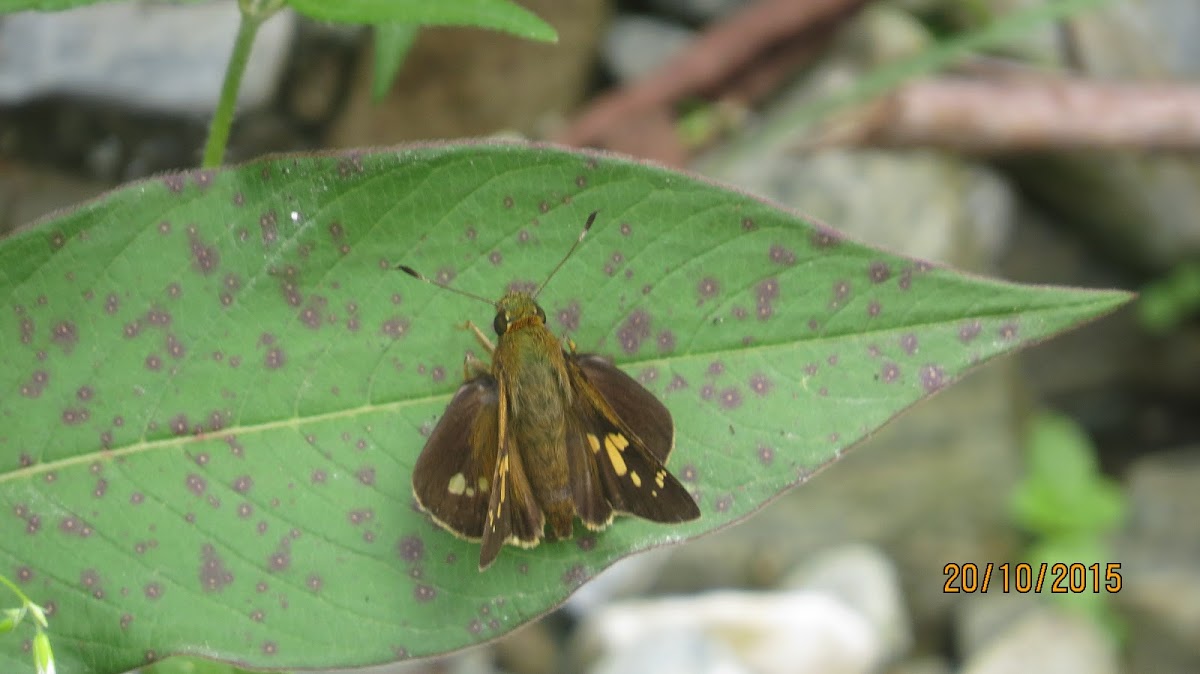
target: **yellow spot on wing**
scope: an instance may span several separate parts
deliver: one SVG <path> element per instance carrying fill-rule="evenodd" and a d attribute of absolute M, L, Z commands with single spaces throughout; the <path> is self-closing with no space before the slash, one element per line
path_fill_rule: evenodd
<path fill-rule="evenodd" d="M 640 477 L 636 471 L 630 471 L 630 478 L 635 486 L 636 487 L 641 487 L 642 482 Z"/>
<path fill-rule="evenodd" d="M 614 437 L 610 435 L 605 439 L 605 447 L 607 451 L 607 455 L 614 468 L 615 471 L 618 476 L 623 476 L 627 473 L 627 468 L 620 451 L 610 438 Z"/>
<path fill-rule="evenodd" d="M 666 472 L 661 470 L 656 473 L 655 480 L 656 483 L 659 488 L 665 488 L 665 480 Z"/>
<path fill-rule="evenodd" d="M 594 434 L 588 433 L 586 437 L 590 447 L 593 453 L 598 453 L 600 449 L 600 443 L 598 438 Z"/>
<path fill-rule="evenodd" d="M 500 506 L 504 503 L 506 494 L 506 485 L 509 468 L 509 457 L 505 454 L 499 465 L 499 479 L 500 477 L 498 488 L 500 489 L 499 502 Z"/>
<path fill-rule="evenodd" d="M 485 476 L 480 476 L 477 481 L 478 491 L 481 493 L 487 493 L 489 489 L 489 479 Z"/>
<path fill-rule="evenodd" d="M 449 481 L 447 487 L 448 492 L 454 495 L 462 495 L 466 489 L 466 477 L 460 472 L 452 476 Z"/>
<path fill-rule="evenodd" d="M 622 451 L 630 444 L 623 434 L 617 433 L 611 433 L 606 436 L 606 445 L 611 442 L 618 450 Z"/>

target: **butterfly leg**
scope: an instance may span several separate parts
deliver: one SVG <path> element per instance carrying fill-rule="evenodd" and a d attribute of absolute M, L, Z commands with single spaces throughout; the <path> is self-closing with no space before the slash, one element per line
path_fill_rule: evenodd
<path fill-rule="evenodd" d="M 487 351 L 490 354 L 495 351 L 495 346 L 482 330 L 479 329 L 473 322 L 468 320 L 463 326 L 464 329 L 467 329 L 473 332 L 477 340 Z"/>
<path fill-rule="evenodd" d="M 484 361 L 480 359 L 469 351 L 465 356 L 463 365 L 464 381 L 470 381 L 482 375 L 490 375 L 490 366 Z"/>

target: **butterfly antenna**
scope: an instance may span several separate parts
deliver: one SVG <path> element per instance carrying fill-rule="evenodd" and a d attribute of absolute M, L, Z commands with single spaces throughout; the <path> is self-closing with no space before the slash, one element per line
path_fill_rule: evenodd
<path fill-rule="evenodd" d="M 417 279 L 438 287 L 447 291 L 481 301 L 493 306 L 497 306 L 495 302 L 481 296 L 455 288 L 429 278 L 423 275 L 406 265 L 397 265 L 396 268 Z"/>
<path fill-rule="evenodd" d="M 562 267 L 586 236 L 597 216 L 598 212 L 594 211 L 588 217 L 583 228 L 575 242 L 556 266 L 549 274 L 533 295 L 535 299 L 542 290 Z"/>

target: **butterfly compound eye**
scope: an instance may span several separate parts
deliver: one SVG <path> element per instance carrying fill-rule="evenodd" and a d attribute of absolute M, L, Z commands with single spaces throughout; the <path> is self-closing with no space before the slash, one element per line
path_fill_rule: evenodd
<path fill-rule="evenodd" d="M 499 311 L 496 315 L 493 322 L 493 326 L 494 330 L 498 336 L 504 334 L 508 326 L 507 314 L 503 311 Z"/>

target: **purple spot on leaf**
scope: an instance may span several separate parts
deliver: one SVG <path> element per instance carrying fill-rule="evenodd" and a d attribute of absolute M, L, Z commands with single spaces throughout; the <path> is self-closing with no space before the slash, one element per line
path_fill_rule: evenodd
<path fill-rule="evenodd" d="M 959 339 L 966 344 L 974 340 L 982 331 L 982 325 L 978 318 L 962 325 L 959 329 Z"/>
<path fill-rule="evenodd" d="M 742 402 L 742 395 L 738 389 L 731 387 L 725 389 L 721 392 L 720 403 L 723 408 L 732 410 L 741 406 Z"/>
<path fill-rule="evenodd" d="M 205 493 L 207 486 L 206 480 L 202 477 L 194 473 L 189 473 L 185 480 L 185 484 L 188 490 L 195 496 L 201 496 Z"/>
<path fill-rule="evenodd" d="M 676 339 L 674 333 L 669 330 L 662 330 L 657 337 L 657 344 L 660 352 L 669 352 L 675 349 Z"/>
<path fill-rule="evenodd" d="M 424 603 L 430 602 L 436 598 L 436 590 L 430 586 L 422 584 L 419 584 L 414 587 L 413 594 L 414 598 L 417 602 Z"/>
<path fill-rule="evenodd" d="M 272 370 L 282 368 L 286 363 L 286 354 L 280 347 L 272 347 L 267 350 L 264 359 L 264 363 L 265 367 Z"/>
<path fill-rule="evenodd" d="M 407 319 L 395 315 L 382 323 L 380 333 L 394 340 L 398 340 L 406 335 L 410 325 Z"/>
<path fill-rule="evenodd" d="M 773 462 L 775 454 L 775 450 L 771 447 L 759 444 L 756 451 L 759 461 L 764 465 L 771 465 Z"/>
<path fill-rule="evenodd" d="M 397 545 L 397 551 L 399 555 L 405 562 L 412 563 L 421 561 L 424 557 L 425 552 L 423 542 L 418 536 L 408 536 L 401 539 Z"/>
<path fill-rule="evenodd" d="M 793 250 L 779 244 L 773 244 L 769 250 L 769 257 L 770 261 L 778 265 L 787 266 L 793 266 L 796 262 L 796 256 Z"/>
<path fill-rule="evenodd" d="M 843 236 L 837 231 L 825 226 L 819 225 L 815 227 L 810 239 L 810 243 L 814 248 L 823 249 L 831 248 L 839 243 Z"/>
<path fill-rule="evenodd" d="M 637 310 L 626 319 L 618 330 L 618 338 L 624 351 L 631 354 L 639 351 L 642 341 L 650 336 L 652 319 L 648 313 L 642 310 Z"/>
<path fill-rule="evenodd" d="M 932 393 L 944 387 L 946 383 L 944 372 L 941 367 L 932 364 L 928 364 L 920 368 L 920 378 L 923 387 L 927 393 Z"/>
<path fill-rule="evenodd" d="M 563 584 L 570 588 L 574 588 L 580 586 L 589 578 L 586 569 L 581 565 L 574 565 L 565 572 L 562 577 Z"/>
<path fill-rule="evenodd" d="M 216 270 L 220 263 L 220 256 L 216 247 L 205 243 L 190 226 L 188 231 L 190 255 L 192 260 L 192 268 L 203 275 L 210 275 Z"/>
<path fill-rule="evenodd" d="M 200 586 L 207 592 L 219 592 L 232 583 L 234 579 L 233 575 L 225 565 L 223 560 L 211 544 L 202 545 L 201 563 L 199 573 Z"/>
<path fill-rule="evenodd" d="M 875 261 L 870 264 L 868 272 L 868 277 L 872 283 L 877 284 L 885 282 L 890 278 L 892 273 L 890 267 L 884 261 Z"/>
<path fill-rule="evenodd" d="M 275 243 L 278 239 L 278 226 L 277 215 L 274 209 L 261 214 L 259 220 L 261 240 L 264 247 L 269 247 Z"/>
<path fill-rule="evenodd" d="M 749 379 L 749 387 L 754 393 L 760 396 L 764 396 L 770 392 L 772 388 L 772 382 L 763 374 L 757 373 Z"/>
<path fill-rule="evenodd" d="M 575 331 L 579 328 L 581 316 L 581 308 L 578 301 L 571 301 L 567 307 L 556 312 L 556 319 L 561 328 L 565 331 Z"/>
<path fill-rule="evenodd" d="M 78 330 L 75 324 L 70 321 L 63 321 L 56 324 L 52 330 L 52 340 L 62 348 L 65 353 L 70 353 L 79 342 Z"/>
<path fill-rule="evenodd" d="M 881 380 L 886 383 L 893 383 L 899 378 L 900 370 L 897 364 L 890 362 L 883 364 L 880 374 Z"/>

